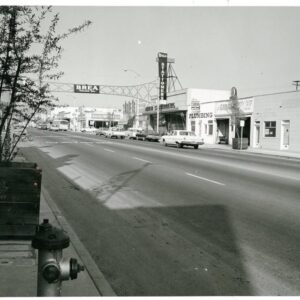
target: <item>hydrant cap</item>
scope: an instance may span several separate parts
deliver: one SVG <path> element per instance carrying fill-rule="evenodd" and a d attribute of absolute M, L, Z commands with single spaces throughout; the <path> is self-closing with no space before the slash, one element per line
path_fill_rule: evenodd
<path fill-rule="evenodd" d="M 55 250 L 63 249 L 68 247 L 70 243 L 70 240 L 67 234 L 61 229 L 57 228 L 53 226 L 49 223 L 44 221 L 40 226 L 39 224 L 38 230 L 32 241 L 32 247 L 36 249 Z"/>

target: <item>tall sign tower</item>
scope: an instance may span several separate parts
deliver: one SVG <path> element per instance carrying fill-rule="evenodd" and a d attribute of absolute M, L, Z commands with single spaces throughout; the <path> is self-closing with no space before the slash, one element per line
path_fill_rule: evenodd
<path fill-rule="evenodd" d="M 159 100 L 167 100 L 167 93 L 178 90 L 178 89 L 182 89 L 182 86 L 176 74 L 172 64 L 175 63 L 175 59 L 171 58 L 168 58 L 168 57 L 167 53 L 159 52 L 157 58 L 158 65 L 159 85 Z"/>

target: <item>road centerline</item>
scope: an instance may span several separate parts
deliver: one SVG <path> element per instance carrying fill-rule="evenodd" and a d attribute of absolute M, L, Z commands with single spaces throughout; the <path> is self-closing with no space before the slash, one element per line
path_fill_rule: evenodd
<path fill-rule="evenodd" d="M 201 180 L 207 181 L 218 185 L 225 186 L 225 184 L 220 182 L 216 181 L 206 178 L 202 177 L 189 173 L 186 172 L 185 174 L 189 176 L 197 178 Z"/>
<path fill-rule="evenodd" d="M 141 161 L 148 163 L 153 163 L 147 160 L 142 159 L 137 157 L 132 157 L 132 159 L 133 159 Z"/>
<path fill-rule="evenodd" d="M 108 152 L 114 153 L 115 151 L 105 148 L 102 149 Z"/>

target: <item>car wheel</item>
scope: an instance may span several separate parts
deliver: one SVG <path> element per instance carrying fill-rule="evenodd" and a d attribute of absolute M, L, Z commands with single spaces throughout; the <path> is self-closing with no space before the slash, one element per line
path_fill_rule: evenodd
<path fill-rule="evenodd" d="M 165 140 L 163 140 L 163 144 L 166 148 L 168 146 Z"/>
<path fill-rule="evenodd" d="M 194 145 L 194 149 L 198 149 L 199 147 L 199 145 Z"/>

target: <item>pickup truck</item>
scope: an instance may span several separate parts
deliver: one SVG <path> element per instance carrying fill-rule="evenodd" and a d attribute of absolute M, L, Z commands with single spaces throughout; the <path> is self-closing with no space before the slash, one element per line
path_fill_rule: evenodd
<path fill-rule="evenodd" d="M 135 140 L 137 139 L 137 135 L 143 132 L 143 130 L 139 128 L 130 128 L 128 129 L 128 133 L 127 135 L 129 139 L 133 139 Z"/>
<path fill-rule="evenodd" d="M 198 149 L 199 145 L 203 145 L 204 143 L 203 138 L 196 136 L 194 132 L 185 130 L 173 130 L 167 135 L 163 135 L 160 140 L 162 144 L 166 146 L 170 145 L 174 145 L 178 147 L 178 148 L 182 148 L 184 146 L 192 146 L 196 149 Z"/>
<path fill-rule="evenodd" d="M 125 137 L 125 132 L 117 128 L 109 128 L 105 133 L 105 137 L 108 138 L 114 138 L 119 139 L 117 138 L 124 139 Z"/>

